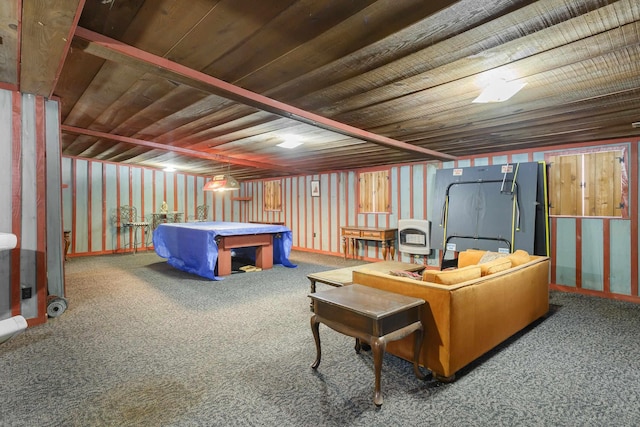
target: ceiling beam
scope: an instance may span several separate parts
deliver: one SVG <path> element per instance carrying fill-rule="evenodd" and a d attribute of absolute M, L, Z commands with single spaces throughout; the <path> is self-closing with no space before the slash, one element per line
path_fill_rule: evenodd
<path fill-rule="evenodd" d="M 234 164 L 268 170 L 273 170 L 290 173 L 292 172 L 303 174 L 303 170 L 297 170 L 287 167 L 231 157 L 224 155 L 210 153 L 148 141 L 135 138 L 71 126 L 62 124 L 60 129 L 64 132 L 80 135 L 85 135 L 103 139 L 161 150 L 175 152 L 183 155 L 226 163 Z"/>
<path fill-rule="evenodd" d="M 77 27 L 73 45 L 90 54 L 111 61 L 136 68 L 222 97 L 294 120 L 344 135 L 369 142 L 405 151 L 422 154 L 427 157 L 442 160 L 455 160 L 457 157 L 380 135 L 309 112 L 253 92 L 155 55 L 81 27 Z"/>
<path fill-rule="evenodd" d="M 22 1 L 21 16 L 20 78 L 19 84 L 21 92 L 39 95 L 50 98 L 53 92 L 69 49 L 72 38 L 86 0 Z"/>

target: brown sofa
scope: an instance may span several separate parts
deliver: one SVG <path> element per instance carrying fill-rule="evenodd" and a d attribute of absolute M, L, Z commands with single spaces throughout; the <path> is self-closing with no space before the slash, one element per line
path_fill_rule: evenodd
<path fill-rule="evenodd" d="M 531 323 L 547 314 L 549 307 L 549 257 L 528 256 L 524 263 L 474 279 L 451 285 L 445 285 L 363 269 L 353 273 L 353 282 L 371 287 L 420 298 L 426 301 L 422 314 L 422 322 L 426 333 L 420 356 L 420 364 L 433 372 L 434 377 L 442 381 L 453 381 L 456 372 Z M 413 338 L 409 336 L 401 340 L 388 343 L 386 351 L 409 361 L 413 361 Z M 478 258 L 474 253 L 468 258 Z"/>

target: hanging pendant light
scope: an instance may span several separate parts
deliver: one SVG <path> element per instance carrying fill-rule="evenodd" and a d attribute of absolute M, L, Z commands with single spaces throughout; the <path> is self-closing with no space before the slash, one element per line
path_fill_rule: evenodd
<path fill-rule="evenodd" d="M 237 190 L 241 187 L 238 181 L 230 175 L 230 163 L 228 163 L 228 170 L 226 174 L 221 174 L 213 176 L 212 180 L 207 182 L 203 187 L 203 191 L 228 191 Z"/>
<path fill-rule="evenodd" d="M 210 182 L 209 180 L 204 186 L 203 189 L 205 191 L 219 191 L 236 190 L 240 188 L 239 182 L 234 178 L 230 175 L 226 174 L 222 174 L 220 175 L 215 175 Z"/>

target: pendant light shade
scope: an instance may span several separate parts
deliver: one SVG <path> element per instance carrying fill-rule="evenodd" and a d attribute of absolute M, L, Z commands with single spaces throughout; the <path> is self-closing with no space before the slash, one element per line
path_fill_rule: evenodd
<path fill-rule="evenodd" d="M 204 185 L 203 190 L 206 191 L 219 191 L 236 190 L 240 188 L 240 185 L 238 181 L 230 175 L 226 174 L 216 175 L 209 181 Z"/>

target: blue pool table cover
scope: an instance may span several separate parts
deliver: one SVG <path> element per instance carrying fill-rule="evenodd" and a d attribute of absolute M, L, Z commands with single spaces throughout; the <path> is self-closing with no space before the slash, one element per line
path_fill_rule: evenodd
<path fill-rule="evenodd" d="M 218 256 L 217 236 L 225 236 L 255 234 L 274 234 L 273 245 L 273 263 L 292 268 L 297 267 L 288 260 L 292 245 L 292 232 L 286 226 L 254 223 L 230 222 L 196 222 L 192 223 L 171 223 L 161 224 L 153 231 L 153 243 L 155 251 L 160 257 L 167 258 L 169 264 L 178 269 L 214 280 L 223 280 L 214 274 Z"/>

